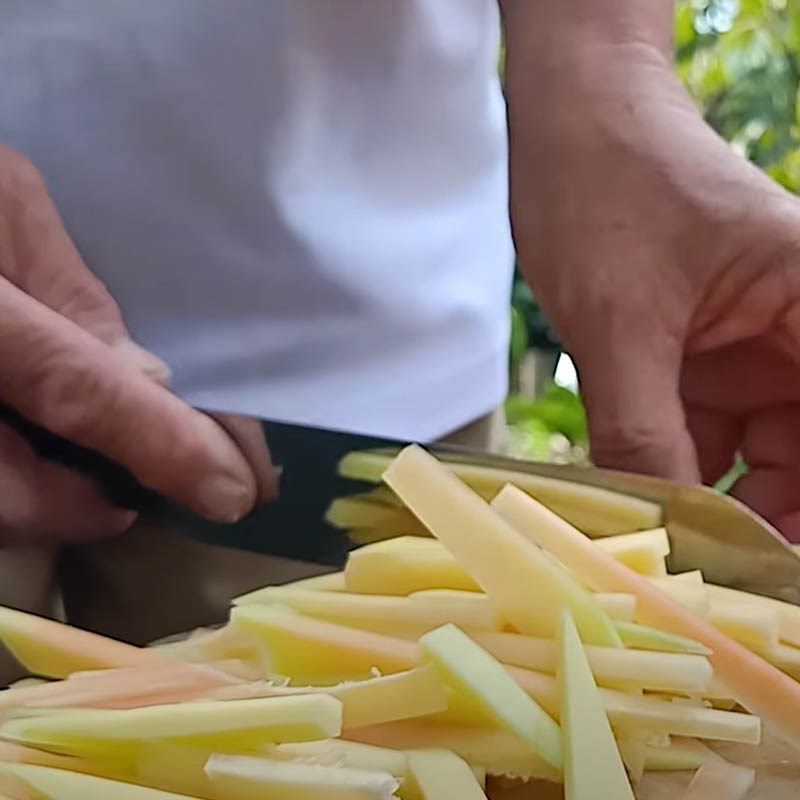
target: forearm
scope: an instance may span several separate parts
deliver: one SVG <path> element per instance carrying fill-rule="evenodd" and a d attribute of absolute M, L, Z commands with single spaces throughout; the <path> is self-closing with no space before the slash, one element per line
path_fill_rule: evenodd
<path fill-rule="evenodd" d="M 674 78 L 672 36 L 675 4 L 667 0 L 501 0 L 507 49 L 506 90 L 509 106 L 512 144 L 523 132 L 529 146 L 538 139 L 545 147 L 576 131 L 583 135 L 601 118 L 623 118 L 631 114 L 631 102 L 637 106 L 664 101 L 666 92 L 673 102 L 686 103 L 686 94 Z"/>
<path fill-rule="evenodd" d="M 707 137 L 707 127 L 698 124 L 698 111 L 674 73 L 672 53 L 673 2 L 662 0 L 501 0 L 507 42 L 506 91 L 508 103 L 512 208 L 518 246 L 532 252 L 553 238 L 554 226 L 584 225 L 593 204 L 603 204 L 612 192 L 636 193 L 643 187 L 628 172 L 646 160 L 652 175 L 668 181 L 674 168 L 673 145 L 675 127 L 690 130 L 686 137 Z M 676 158 L 694 160 L 692 149 L 683 148 Z M 521 265 L 531 278 L 530 256 Z M 587 184 L 598 190 L 590 197 Z"/>
<path fill-rule="evenodd" d="M 622 253 L 633 262 L 651 263 L 647 242 L 633 241 L 637 230 L 657 225 L 665 241 L 678 242 L 695 209 L 710 204 L 706 187 L 719 185 L 710 174 L 729 149 L 704 123 L 674 71 L 671 40 L 674 5 L 667 0 L 502 0 L 508 54 L 506 80 L 509 119 L 511 214 L 520 265 L 564 341 L 570 342 L 575 317 L 566 311 L 587 280 L 601 280 L 602 272 L 582 274 L 579 265 L 594 262 L 596 252 Z M 689 264 L 683 253 L 674 263 Z M 718 197 L 713 202 L 724 216 Z"/>
<path fill-rule="evenodd" d="M 637 51 L 670 63 L 672 57 L 672 36 L 675 4 L 669 0 L 535 0 L 500 0 L 510 61 L 513 70 L 526 67 L 563 74 L 581 70 L 593 73 L 607 59 L 618 53 Z"/>

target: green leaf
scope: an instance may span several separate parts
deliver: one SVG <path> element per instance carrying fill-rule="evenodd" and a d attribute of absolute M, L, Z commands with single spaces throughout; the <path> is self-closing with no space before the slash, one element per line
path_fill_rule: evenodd
<path fill-rule="evenodd" d="M 585 411 L 581 399 L 568 389 L 551 383 L 541 398 L 534 399 L 518 396 L 511 396 L 506 403 L 506 414 L 509 425 L 525 429 L 535 421 L 536 425 L 543 425 L 550 434 L 561 434 L 573 445 L 585 446 L 588 441 L 588 435 Z"/>

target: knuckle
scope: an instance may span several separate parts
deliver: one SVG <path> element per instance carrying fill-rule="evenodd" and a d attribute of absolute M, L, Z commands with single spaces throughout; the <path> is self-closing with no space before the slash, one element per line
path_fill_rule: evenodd
<path fill-rule="evenodd" d="M 34 413 L 50 430 L 63 437 L 79 443 L 102 440 L 108 433 L 109 421 L 116 414 L 121 394 L 121 388 L 110 375 L 100 371 L 89 355 L 78 357 L 57 348 L 40 358 L 32 383 Z"/>
<path fill-rule="evenodd" d="M 601 466 L 612 466 L 616 464 L 655 464 L 669 459 L 675 438 L 681 432 L 675 431 L 674 435 L 669 431 L 653 423 L 644 422 L 640 423 L 607 420 L 600 426 L 595 426 L 591 433 L 591 449 L 593 459 Z"/>
<path fill-rule="evenodd" d="M 110 333 L 115 333 L 122 325 L 119 309 L 104 285 L 87 271 L 59 285 L 54 286 L 50 304 L 54 310 L 71 319 L 88 324 L 94 323 L 94 327 L 106 320 Z"/>

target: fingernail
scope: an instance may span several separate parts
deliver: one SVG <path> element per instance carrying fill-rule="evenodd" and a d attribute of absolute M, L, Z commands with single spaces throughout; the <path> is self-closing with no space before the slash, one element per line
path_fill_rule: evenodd
<path fill-rule="evenodd" d="M 273 501 L 279 497 L 281 486 L 281 480 L 284 470 L 283 466 L 277 466 L 273 465 L 270 477 L 270 481 L 265 493 L 264 501 L 266 502 Z"/>
<path fill-rule="evenodd" d="M 239 480 L 227 475 L 217 475 L 203 480 L 198 489 L 197 495 L 199 506 L 207 517 L 214 521 L 225 523 L 235 523 L 251 511 L 253 500 L 253 489 Z"/>

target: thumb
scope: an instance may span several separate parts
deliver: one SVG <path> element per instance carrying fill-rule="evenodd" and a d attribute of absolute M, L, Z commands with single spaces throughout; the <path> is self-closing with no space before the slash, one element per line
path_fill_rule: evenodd
<path fill-rule="evenodd" d="M 582 394 L 586 403 L 589 427 L 592 462 L 602 467 L 659 476 L 687 483 L 699 482 L 700 476 L 696 452 L 687 425 L 679 387 L 679 378 L 682 355 L 679 346 L 667 345 L 653 334 L 643 338 L 617 341 L 607 338 L 595 341 L 576 356 Z"/>

